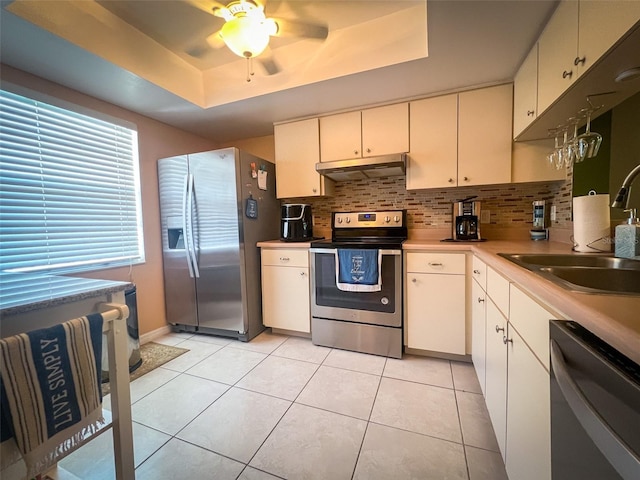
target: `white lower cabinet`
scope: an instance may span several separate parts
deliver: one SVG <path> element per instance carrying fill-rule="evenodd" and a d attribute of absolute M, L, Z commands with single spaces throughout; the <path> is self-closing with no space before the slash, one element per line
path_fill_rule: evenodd
<path fill-rule="evenodd" d="M 310 333 L 310 302 L 309 255 L 307 249 L 269 249 L 263 248 L 261 252 L 262 260 L 262 296 L 263 324 L 268 327 L 305 333 Z"/>
<path fill-rule="evenodd" d="M 490 297 L 487 302 L 486 313 L 486 377 L 485 400 L 496 437 L 503 459 L 506 458 L 506 448 L 507 427 L 506 423 L 507 411 L 507 351 L 504 341 L 506 336 L 507 320 L 496 306 Z"/>
<path fill-rule="evenodd" d="M 465 254 L 421 253 L 408 252 L 406 256 L 406 307 L 405 311 L 406 343 L 409 348 L 445 353 L 465 355 Z"/>
<path fill-rule="evenodd" d="M 482 392 L 486 395 L 486 324 L 485 320 L 486 316 L 486 294 L 478 282 L 473 278 L 471 290 L 471 316 L 472 338 L 472 360 Z"/>
<path fill-rule="evenodd" d="M 506 471 L 511 480 L 547 480 L 551 479 L 550 436 L 550 395 L 549 374 L 544 368 L 515 329 L 509 324 L 508 339 L 507 401 L 506 442 Z"/>
<path fill-rule="evenodd" d="M 510 480 L 551 480 L 550 397 L 548 351 L 549 320 L 559 318 L 505 278 L 492 267 L 487 267 L 487 292 L 483 290 L 479 282 L 481 278 L 474 272 L 471 294 L 472 334 L 472 360 L 485 397 L 487 407 L 496 437 Z M 482 271 L 483 263 L 474 258 L 474 270 Z"/>

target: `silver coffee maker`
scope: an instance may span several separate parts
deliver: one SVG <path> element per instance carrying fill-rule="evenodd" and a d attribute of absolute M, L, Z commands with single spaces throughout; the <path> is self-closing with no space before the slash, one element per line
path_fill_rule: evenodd
<path fill-rule="evenodd" d="M 452 239 L 455 241 L 477 241 L 481 240 L 480 229 L 480 225 L 481 201 L 470 201 L 477 196 L 473 196 L 453 203 L 452 224 Z"/>

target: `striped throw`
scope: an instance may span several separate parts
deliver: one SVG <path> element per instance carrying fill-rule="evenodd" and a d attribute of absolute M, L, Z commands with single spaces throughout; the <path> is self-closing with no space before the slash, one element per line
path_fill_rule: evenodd
<path fill-rule="evenodd" d="M 20 455 L 26 463 L 28 478 L 43 472 L 80 446 L 86 438 L 104 424 L 102 416 L 100 383 L 103 317 L 99 314 L 92 314 L 85 317 L 74 319 L 52 327 L 21 334 L 0 340 L 1 408 L 4 438 L 9 432 L 13 439 L 2 438 L 2 452 L 4 457 L 11 448 L 6 446 L 14 441 Z M 3 468 L 7 461 L 15 458 L 2 458 Z"/>

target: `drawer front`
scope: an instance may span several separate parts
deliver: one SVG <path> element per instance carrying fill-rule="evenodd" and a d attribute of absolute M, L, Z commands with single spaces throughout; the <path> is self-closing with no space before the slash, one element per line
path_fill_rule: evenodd
<path fill-rule="evenodd" d="M 493 300 L 495 304 L 504 316 L 508 318 L 509 312 L 510 293 L 509 286 L 509 281 L 503 277 L 490 267 L 486 267 L 486 291 L 489 297 Z"/>
<path fill-rule="evenodd" d="M 456 254 L 444 253 L 407 253 L 406 257 L 407 265 L 407 272 L 418 273 L 431 273 L 454 274 L 465 275 L 465 254 L 461 253 Z"/>
<path fill-rule="evenodd" d="M 474 278 L 482 288 L 482 289 L 486 291 L 486 285 L 487 267 L 485 263 L 477 257 L 473 255 L 472 266 L 472 278 Z"/>
<path fill-rule="evenodd" d="M 548 311 L 514 285 L 511 285 L 510 292 L 510 304 L 509 321 L 515 328 L 544 367 L 549 371 L 549 321 L 558 317 Z"/>
<path fill-rule="evenodd" d="M 267 249 L 263 248 L 261 251 L 262 265 L 273 265 L 299 267 L 309 267 L 309 254 L 308 249 L 286 249 L 282 248 L 272 249 Z"/>

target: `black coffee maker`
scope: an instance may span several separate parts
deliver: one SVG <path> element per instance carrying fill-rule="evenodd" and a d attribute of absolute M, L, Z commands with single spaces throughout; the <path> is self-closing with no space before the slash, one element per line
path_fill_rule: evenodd
<path fill-rule="evenodd" d="M 455 241 L 477 241 L 481 240 L 480 231 L 480 219 L 481 205 L 480 201 L 470 201 L 477 196 L 473 196 L 453 203 L 452 226 L 452 239 Z"/>
<path fill-rule="evenodd" d="M 309 241 L 313 238 L 312 217 L 311 206 L 308 204 L 283 204 L 281 208 L 281 240 L 288 242 L 300 242 Z"/>

